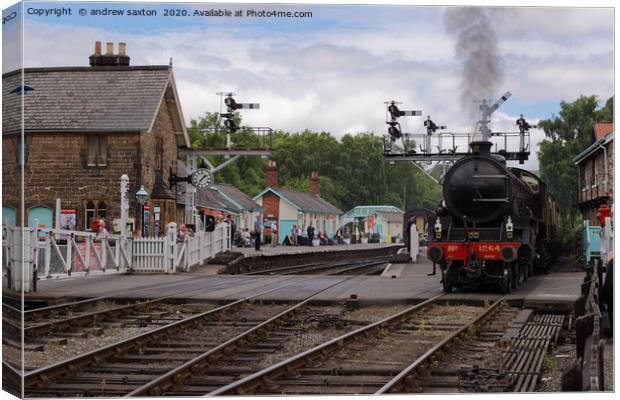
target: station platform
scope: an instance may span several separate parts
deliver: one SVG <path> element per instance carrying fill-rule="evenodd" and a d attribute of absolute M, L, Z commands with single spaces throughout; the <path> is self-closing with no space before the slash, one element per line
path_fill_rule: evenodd
<path fill-rule="evenodd" d="M 404 245 L 402 244 L 369 243 L 365 244 L 336 245 L 324 246 L 284 246 L 280 245 L 276 246 L 266 245 L 262 245 L 260 251 L 256 251 L 253 247 L 234 247 L 232 251 L 242 253 L 244 257 L 269 256 L 273 256 L 293 254 L 322 253 L 342 251 L 353 251 L 379 249 L 389 247 L 400 247 Z"/>
<path fill-rule="evenodd" d="M 429 276 L 433 266 L 428 262 L 403 264 L 391 264 L 383 275 L 363 276 L 279 275 L 224 275 L 206 274 L 200 271 L 170 275 L 159 274 L 147 275 L 120 275 L 92 276 L 39 282 L 37 292 L 27 294 L 26 300 L 48 300 L 50 304 L 95 297 L 110 296 L 121 299 L 149 299 L 170 296 L 181 302 L 226 302 L 240 299 L 274 289 L 272 292 L 261 295 L 258 300 L 279 302 L 303 300 L 322 290 L 314 299 L 318 303 L 353 301 L 360 305 L 406 303 L 416 303 L 442 293 L 439 269 L 436 275 Z M 584 277 L 584 272 L 558 272 L 533 277 L 507 296 L 506 300 L 513 305 L 550 311 L 571 311 L 580 295 L 580 287 Z M 444 297 L 445 301 L 463 302 L 479 304 L 496 300 L 502 297 L 501 293 L 489 291 L 457 291 Z"/>

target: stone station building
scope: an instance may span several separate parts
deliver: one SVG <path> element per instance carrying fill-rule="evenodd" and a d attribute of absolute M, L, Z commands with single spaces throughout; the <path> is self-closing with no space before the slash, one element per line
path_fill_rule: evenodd
<path fill-rule="evenodd" d="M 175 187 L 170 191 L 168 178 L 176 166 L 178 149 L 190 146 L 173 74 L 172 65 L 130 66 L 124 43 L 119 43 L 118 53 L 114 55 L 112 43 L 108 43 L 105 55 L 101 51 L 101 44 L 97 42 L 88 67 L 26 68 L 3 74 L 3 177 L 3 223 L 32 225 L 36 219 L 47 228 L 55 227 L 54 207 L 57 199 L 61 199 L 61 207 L 75 216 L 75 230 L 90 230 L 93 217 L 106 218 L 109 230 L 113 232 L 113 221 L 120 218 L 120 180 L 123 173 L 129 176 L 129 217 L 135 219 L 135 231 L 142 232 L 141 208 L 134 195 L 142 185 L 148 194 L 144 215 L 149 227 L 148 234 L 152 235 L 155 224 L 163 227 L 169 222 L 182 220 L 184 215 L 177 212 Z M 24 177 L 24 196 L 22 200 L 21 173 Z M 24 222 L 20 216 L 23 207 Z"/>

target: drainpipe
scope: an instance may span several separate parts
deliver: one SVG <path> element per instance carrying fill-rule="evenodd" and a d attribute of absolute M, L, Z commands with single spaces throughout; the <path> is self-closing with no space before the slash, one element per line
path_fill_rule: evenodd
<path fill-rule="evenodd" d="M 600 142 L 598 142 L 599 149 L 603 149 L 605 162 L 604 163 L 604 184 L 605 194 L 609 193 L 608 192 L 608 155 L 606 147 Z"/>

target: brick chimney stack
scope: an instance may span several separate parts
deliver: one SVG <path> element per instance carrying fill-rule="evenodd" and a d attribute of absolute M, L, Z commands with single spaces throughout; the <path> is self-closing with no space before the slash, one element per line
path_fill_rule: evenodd
<path fill-rule="evenodd" d="M 130 57 L 126 55 L 126 43 L 120 42 L 118 47 L 119 53 L 114 55 L 114 43 L 110 42 L 106 42 L 106 53 L 102 54 L 101 41 L 95 41 L 95 52 L 89 57 L 90 67 L 105 66 L 129 66 Z"/>
<path fill-rule="evenodd" d="M 320 188 L 319 175 L 317 171 L 312 171 L 311 173 L 310 184 L 311 192 L 315 195 L 320 197 Z"/>
<path fill-rule="evenodd" d="M 266 186 L 269 187 L 273 188 L 277 188 L 279 187 L 278 182 L 278 172 L 276 162 L 272 160 L 269 160 L 267 165 L 266 178 Z"/>

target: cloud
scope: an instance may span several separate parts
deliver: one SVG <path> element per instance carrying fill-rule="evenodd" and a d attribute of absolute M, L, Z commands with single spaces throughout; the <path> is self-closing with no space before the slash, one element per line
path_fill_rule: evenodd
<path fill-rule="evenodd" d="M 391 8 L 377 6 L 371 8 L 329 9 L 331 17 L 311 28 L 281 32 L 272 27 L 271 22 L 246 24 L 219 24 L 215 30 L 206 23 L 201 27 L 182 28 L 166 22 L 157 31 L 139 32 L 47 23 L 29 20 L 25 32 L 25 65 L 29 67 L 87 65 L 95 41 L 126 41 L 132 65 L 168 64 L 171 57 L 183 112 L 188 121 L 210 111 L 220 111 L 220 98 L 214 94 L 218 91 L 235 91 L 240 102 L 261 102 L 261 110 L 242 112 L 245 125 L 268 126 L 293 132 L 305 130 L 328 131 L 339 137 L 346 132 L 371 131 L 382 135 L 386 130 L 384 100 L 402 100 L 404 109 L 420 109 L 437 123 L 457 133 L 472 129 L 469 119 L 462 113 L 459 103 L 460 74 L 454 55 L 454 38 L 444 30 L 441 18 L 442 8 L 408 7 Z M 585 12 L 580 20 L 578 11 L 542 9 L 540 16 L 530 9 L 505 9 L 495 18 L 499 47 L 506 66 L 505 79 L 497 96 L 509 89 L 521 103 L 570 101 L 582 94 L 598 94 L 604 99 L 613 93 L 613 25 L 608 16 L 611 12 Z M 503 115 L 500 109 L 494 119 L 495 129 L 514 129 L 515 115 Z M 408 132 L 423 132 L 423 118 L 402 118 L 403 129 Z M 564 17 L 563 24 L 549 24 L 559 16 Z M 535 155 L 529 165 L 537 169 Z M 550 25 L 564 33 L 552 32 Z"/>
<path fill-rule="evenodd" d="M 21 41 L 21 33 L 22 29 L 21 16 L 21 7 L 19 3 L 2 11 L 2 15 L 6 20 L 2 27 L 2 67 L 4 72 L 18 69 L 21 65 L 22 60 Z"/>
<path fill-rule="evenodd" d="M 563 7 L 520 7 L 502 8 L 498 7 L 490 9 L 498 29 L 508 35 L 520 36 L 524 35 L 528 37 L 566 38 L 566 36 L 581 36 L 596 33 L 604 33 L 613 35 L 614 23 L 613 8 Z"/>

